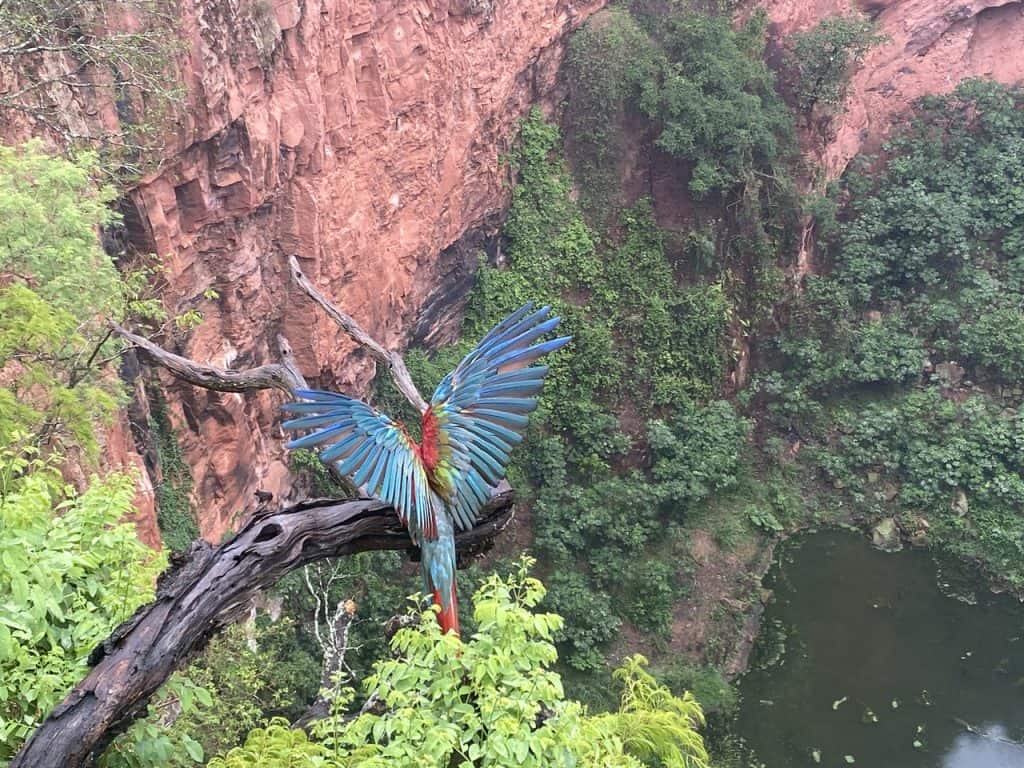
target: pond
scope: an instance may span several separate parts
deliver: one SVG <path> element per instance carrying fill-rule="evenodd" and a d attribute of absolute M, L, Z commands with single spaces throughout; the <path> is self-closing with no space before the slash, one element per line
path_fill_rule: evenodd
<path fill-rule="evenodd" d="M 977 589 L 973 605 L 945 595 L 938 585 L 948 579 L 926 552 L 912 551 L 890 554 L 875 550 L 862 536 L 844 530 L 811 533 L 781 545 L 777 562 L 764 584 L 775 591 L 775 600 L 767 607 L 752 668 L 739 683 L 742 699 L 738 731 L 766 768 L 798 768 L 805 766 L 888 768 L 1024 768 L 1024 610 L 1018 602 Z"/>

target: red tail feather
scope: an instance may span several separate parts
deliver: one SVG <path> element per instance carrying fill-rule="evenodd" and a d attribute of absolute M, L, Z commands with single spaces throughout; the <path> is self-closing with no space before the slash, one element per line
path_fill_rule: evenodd
<path fill-rule="evenodd" d="M 439 590 L 433 590 L 434 603 L 441 608 L 438 618 L 440 624 L 443 632 L 453 631 L 456 635 L 460 635 L 457 606 L 457 603 L 454 584 L 452 584 L 448 610 L 444 609 Z"/>

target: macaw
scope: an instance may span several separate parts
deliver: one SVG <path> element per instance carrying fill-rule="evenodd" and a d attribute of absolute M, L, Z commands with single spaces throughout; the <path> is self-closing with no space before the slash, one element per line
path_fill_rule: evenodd
<path fill-rule="evenodd" d="M 438 386 L 421 418 L 421 443 L 415 443 L 403 425 L 365 403 L 341 394 L 316 390 L 298 390 L 295 395 L 305 401 L 283 404 L 283 410 L 298 417 L 283 422 L 285 430 L 316 430 L 287 444 L 288 449 L 320 447 L 320 460 L 334 466 L 362 492 L 379 498 L 394 508 L 414 543 L 421 547 L 421 565 L 425 591 L 440 608 L 439 619 L 443 631 L 459 632 L 455 584 L 455 529 L 470 530 L 493 487 L 503 479 L 512 447 L 520 442 L 549 368 L 531 363 L 567 344 L 572 337 L 564 336 L 540 343 L 534 343 L 558 326 L 560 318 L 551 316 L 548 306 L 535 310 L 531 301 L 497 324 Z"/>

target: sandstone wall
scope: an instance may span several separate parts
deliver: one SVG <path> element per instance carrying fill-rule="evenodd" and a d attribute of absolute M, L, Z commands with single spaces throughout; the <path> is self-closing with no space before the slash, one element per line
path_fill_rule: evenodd
<path fill-rule="evenodd" d="M 282 256 L 294 253 L 319 287 L 385 344 L 403 346 L 421 314 L 451 319 L 446 304 L 476 266 L 475 248 L 448 247 L 483 228 L 494 230 L 508 195 L 508 171 L 500 159 L 527 107 L 551 94 L 565 39 L 603 0 L 215 0 L 187 2 L 182 27 L 190 48 L 186 70 L 189 113 L 162 168 L 139 184 L 128 224 L 133 242 L 160 254 L 167 268 L 164 294 L 172 310 L 199 309 L 205 318 L 201 326 L 171 344 L 188 357 L 227 367 L 243 367 L 271 361 L 274 335 L 282 330 L 292 342 L 300 368 L 313 383 L 364 394 L 374 367 L 314 307 L 289 286 Z M 251 396 L 212 393 L 170 383 L 173 417 L 193 469 L 203 535 L 217 539 L 238 512 L 252 507 L 252 494 L 258 487 L 280 495 L 289 489 L 277 416 L 278 394 Z M 220 295 L 213 301 L 202 296 L 209 287 Z M 420 329 L 420 335 L 437 334 L 438 328 Z"/>
<path fill-rule="evenodd" d="M 830 15 L 858 10 L 872 18 L 887 40 L 870 52 L 852 79 L 845 113 L 835 120 L 828 141 L 821 150 L 821 160 L 829 178 L 837 178 L 860 149 L 875 150 L 905 113 L 908 105 L 923 95 L 950 92 L 961 80 L 981 76 L 1015 84 L 1024 76 L 1024 3 L 1016 0 L 796 0 L 761 0 L 772 22 L 771 34 L 781 39 Z"/>

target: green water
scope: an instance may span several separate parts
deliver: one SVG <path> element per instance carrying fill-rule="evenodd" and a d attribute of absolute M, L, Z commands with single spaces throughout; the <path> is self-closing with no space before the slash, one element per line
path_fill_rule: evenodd
<path fill-rule="evenodd" d="M 1024 609 L 1018 602 L 977 591 L 975 606 L 946 596 L 937 585 L 950 577 L 937 573 L 936 563 L 923 551 L 888 554 L 875 550 L 862 537 L 842 530 L 809 534 L 784 545 L 766 584 L 777 597 L 767 608 L 753 668 L 739 683 L 743 699 L 738 730 L 766 768 L 836 767 L 852 765 L 870 768 L 1024 768 Z"/>

